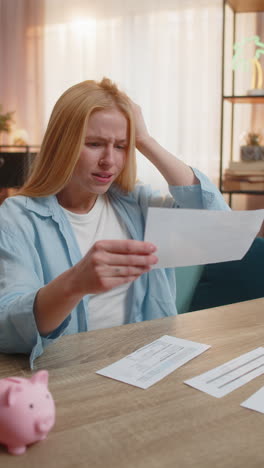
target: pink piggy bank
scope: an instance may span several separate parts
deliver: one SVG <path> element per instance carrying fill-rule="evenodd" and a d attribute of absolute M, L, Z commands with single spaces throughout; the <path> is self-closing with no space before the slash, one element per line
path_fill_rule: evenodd
<path fill-rule="evenodd" d="M 48 389 L 48 371 L 40 370 L 29 379 L 17 377 L 11 377 L 0 380 L 0 443 L 6 445 L 9 453 L 17 455 L 22 454 L 26 451 L 26 446 L 35 442 L 45 439 L 55 422 L 55 405 L 51 394 Z"/>

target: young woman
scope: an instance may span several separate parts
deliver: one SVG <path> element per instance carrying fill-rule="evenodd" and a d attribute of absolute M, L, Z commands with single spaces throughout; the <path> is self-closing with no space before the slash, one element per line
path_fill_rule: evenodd
<path fill-rule="evenodd" d="M 188 166 L 163 148 L 149 135 L 139 106 L 135 104 L 108 79 L 104 78 L 101 82 L 85 81 L 70 88 L 58 100 L 53 110 L 37 161 L 30 177 L 19 194 L 6 200 L 0 208 L 0 352 L 29 354 L 31 367 L 35 358 L 41 354 L 46 346 L 63 335 L 157 318 L 176 314 L 176 290 L 174 269 L 150 269 L 157 261 L 154 245 L 143 241 L 145 222 L 148 206 L 161 206 L 180 208 L 229 209 L 220 193 L 206 176 Z M 164 198 L 150 188 L 136 182 L 135 147 L 154 164 L 168 182 L 171 195 Z"/>

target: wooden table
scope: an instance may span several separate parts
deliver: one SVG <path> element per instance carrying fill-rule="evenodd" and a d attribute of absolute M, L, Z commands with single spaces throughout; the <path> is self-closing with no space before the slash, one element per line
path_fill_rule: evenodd
<path fill-rule="evenodd" d="M 24 455 L 18 457 L 7 454 L 4 448 L 0 447 L 0 466 L 4 468 L 16 467 L 23 468 L 58 468 L 62 467 L 77 468 L 168 468 L 183 468 L 187 467 L 204 468 L 264 468 L 264 415 L 241 407 L 241 403 L 264 385 L 264 374 L 219 400 L 186 385 L 182 382 L 264 344 L 264 298 L 257 300 L 195 312 L 179 316 L 64 337 L 47 349 L 44 355 L 36 361 L 36 368 L 47 368 L 50 375 L 50 389 L 56 402 L 57 414 L 56 424 L 46 440 L 30 447 Z M 147 390 L 143 390 L 96 374 L 98 370 L 165 334 L 212 345 L 210 349 L 174 372 Z M 12 375 L 30 376 L 25 357 L 0 355 L 0 378 Z"/>

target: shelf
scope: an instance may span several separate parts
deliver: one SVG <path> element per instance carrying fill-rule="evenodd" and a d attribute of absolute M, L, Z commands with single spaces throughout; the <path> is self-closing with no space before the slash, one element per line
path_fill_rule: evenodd
<path fill-rule="evenodd" d="M 15 144 L 11 145 L 7 144 L 9 145 L 0 144 L 0 148 L 27 148 L 25 149 L 30 148 L 40 148 L 40 146 L 38 145 L 30 145 L 32 144 L 26 145 L 17 145 Z"/>
<path fill-rule="evenodd" d="M 259 12 L 264 11 L 264 7 L 263 0 L 226 0 L 226 2 L 234 11 L 238 13 Z"/>
<path fill-rule="evenodd" d="M 35 154 L 39 152 L 40 146 L 38 145 L 4 145 L 0 144 L 0 154 L 8 154 L 8 153 L 12 154 L 16 153 L 16 154 L 20 153 L 21 155 L 30 154 L 34 153 Z"/>
<path fill-rule="evenodd" d="M 232 103 L 242 103 L 259 104 L 263 104 L 264 102 L 264 95 L 262 96 L 223 96 L 224 100 L 228 101 Z"/>
<path fill-rule="evenodd" d="M 227 190 L 223 189 L 222 191 L 221 189 L 221 193 L 232 194 L 243 194 L 260 195 L 264 195 L 264 191 L 260 191 L 246 190 Z"/>

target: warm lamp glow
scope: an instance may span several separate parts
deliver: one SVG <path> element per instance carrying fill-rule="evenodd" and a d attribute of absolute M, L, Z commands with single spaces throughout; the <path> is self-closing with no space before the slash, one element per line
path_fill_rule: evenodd
<path fill-rule="evenodd" d="M 12 132 L 12 136 L 13 144 L 18 145 L 28 145 L 29 141 L 29 137 L 27 131 L 24 129 L 17 129 Z"/>

